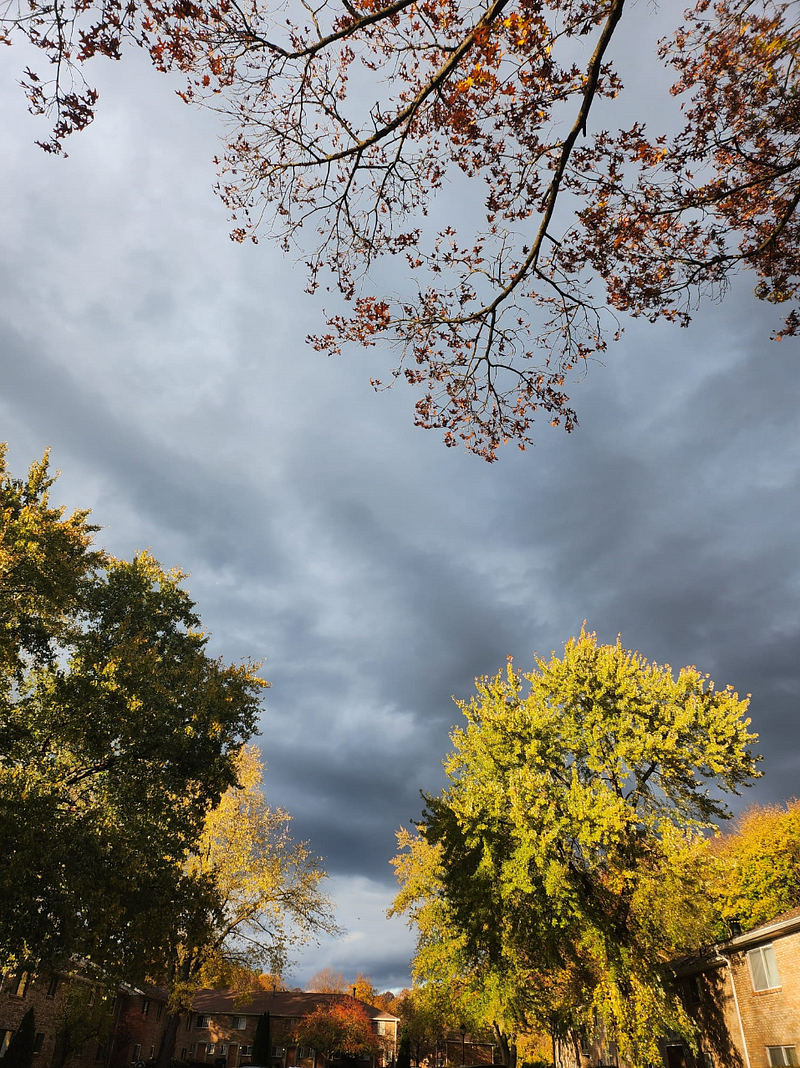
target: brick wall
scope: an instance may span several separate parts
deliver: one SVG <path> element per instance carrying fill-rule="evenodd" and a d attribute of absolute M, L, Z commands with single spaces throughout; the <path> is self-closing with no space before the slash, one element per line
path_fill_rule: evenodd
<path fill-rule="evenodd" d="M 103 988 L 80 977 L 68 977 L 45 974 L 31 977 L 23 985 L 20 973 L 7 973 L 0 983 L 0 1032 L 16 1032 L 26 1011 L 33 1007 L 38 1049 L 34 1056 L 34 1068 L 69 1068 L 129 1068 L 139 1045 L 139 1059 L 147 1061 L 152 1051 L 157 1055 L 166 1020 L 165 998 L 154 990 L 151 994 L 121 989 L 114 998 Z M 72 1012 L 75 1016 L 74 992 L 80 990 L 86 1009 L 82 1014 L 83 1030 L 81 1048 L 65 1056 L 65 1033 L 70 1013 L 69 1000 L 73 995 Z"/>
<path fill-rule="evenodd" d="M 731 963 L 750 1060 L 751 1068 L 765 1068 L 769 1064 L 767 1046 L 794 1046 L 800 1056 L 800 930 L 757 945 L 772 945 L 778 974 L 779 987 L 761 991 L 754 991 L 746 949 L 731 955 Z"/>

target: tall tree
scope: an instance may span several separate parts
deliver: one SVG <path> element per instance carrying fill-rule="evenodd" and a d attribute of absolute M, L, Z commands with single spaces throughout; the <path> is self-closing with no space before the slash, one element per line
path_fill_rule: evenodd
<path fill-rule="evenodd" d="M 107 969 L 123 969 L 130 980 L 141 978 L 163 955 L 188 901 L 208 892 L 207 880 L 185 870 L 185 854 L 196 846 L 207 813 L 236 778 L 236 754 L 256 726 L 262 682 L 251 664 L 228 665 L 207 655 L 208 640 L 178 570 L 166 572 L 146 552 L 126 563 L 95 550 L 86 512 L 70 515 L 50 506 L 47 458 L 33 466 L 26 481 L 12 478 L 0 453 L 0 833 L 8 854 L 0 875 L 0 953 L 9 961 L 58 961 L 74 953 Z"/>
<path fill-rule="evenodd" d="M 271 1026 L 270 1014 L 268 1012 L 260 1015 L 258 1021 L 253 1043 L 251 1061 L 252 1065 L 270 1065 L 272 1053 Z"/>
<path fill-rule="evenodd" d="M 750 268 L 759 298 L 788 307 L 778 338 L 799 333 L 800 45 L 796 4 L 771 0 L 699 0 L 653 58 L 674 69 L 677 133 L 650 129 L 653 80 L 638 101 L 636 122 L 614 129 L 612 103 L 624 90 L 612 58 L 630 44 L 619 37 L 628 17 L 623 0 L 322 0 L 311 16 L 301 4 L 280 21 L 265 0 L 242 6 L 210 0 L 151 2 L 8 0 L 5 36 L 24 35 L 45 53 L 51 77 L 27 69 L 25 84 L 33 111 L 55 116 L 53 136 L 43 147 L 59 152 L 66 136 L 91 121 L 98 94 L 83 82 L 82 64 L 97 54 L 118 58 L 126 37 L 148 49 L 157 68 L 177 67 L 191 76 L 184 96 L 227 113 L 234 131 L 222 157 L 221 195 L 231 210 L 237 240 L 265 228 L 286 245 L 302 243 L 313 289 L 330 275 L 351 306 L 348 314 L 331 316 L 328 333 L 313 340 L 319 349 L 337 353 L 346 341 L 370 346 L 382 340 L 400 351 L 394 374 L 422 390 L 415 419 L 490 459 L 507 438 L 525 445 L 537 413 L 571 431 L 577 419 L 568 394 L 570 376 L 618 334 L 622 315 L 687 323 L 698 295 L 723 293 L 737 269 Z M 463 232 L 430 208 L 448 183 L 474 190 Z M 409 283 L 397 292 L 372 292 L 369 271 L 381 256 L 399 257 Z"/>
<path fill-rule="evenodd" d="M 6 1050 L 3 1060 L 3 1068 L 31 1068 L 34 1056 L 35 1038 L 35 1023 L 34 1010 L 31 1006 L 25 1013 L 18 1028 L 12 1037 Z"/>
<path fill-rule="evenodd" d="M 337 933 L 330 901 L 320 888 L 327 875 L 306 842 L 297 842 L 291 837 L 289 813 L 269 805 L 262 791 L 262 764 L 256 746 L 244 746 L 235 759 L 236 782 L 208 814 L 196 848 L 186 861 L 186 874 L 192 885 L 210 888 L 207 896 L 198 895 L 186 911 L 184 924 L 174 929 L 165 977 L 171 991 L 168 1020 L 159 1058 L 161 1068 L 169 1063 L 181 1012 L 189 1006 L 193 995 L 202 985 L 237 985 L 244 976 L 252 977 L 253 970 L 265 967 L 280 974 L 295 947 L 322 933 Z"/>
<path fill-rule="evenodd" d="M 501 981 L 498 991 L 511 1021 L 519 1013 L 514 1000 L 524 996 L 523 1012 L 545 1023 L 568 1004 L 600 1017 L 625 1058 L 637 1066 L 658 1058 L 657 1038 L 673 1029 L 693 1040 L 693 1027 L 678 999 L 665 982 L 661 964 L 672 953 L 702 941 L 709 931 L 710 911 L 701 906 L 703 831 L 729 815 L 719 794 L 737 791 L 757 774 L 746 704 L 731 688 L 719 690 L 693 667 L 674 674 L 617 645 L 600 646 L 593 634 L 568 641 L 563 658 L 538 659 L 531 674 L 516 673 L 510 661 L 506 672 L 477 681 L 477 697 L 460 705 L 468 724 L 451 735 L 455 748 L 444 764 L 451 784 L 437 797 L 429 797 L 420 833 L 434 850 L 434 877 L 441 885 L 432 907 L 441 909 L 466 963 Z M 575 989 L 584 991 L 583 1005 L 571 996 Z"/>

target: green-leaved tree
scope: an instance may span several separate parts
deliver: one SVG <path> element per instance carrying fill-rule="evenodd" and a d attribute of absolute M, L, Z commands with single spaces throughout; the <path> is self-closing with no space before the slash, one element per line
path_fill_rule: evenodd
<path fill-rule="evenodd" d="M 12 477 L 0 450 L 0 835 L 7 858 L 0 871 L 0 956 L 9 963 L 60 962 L 73 954 L 135 982 L 162 963 L 176 935 L 197 912 L 198 896 L 208 903 L 215 893 L 206 875 L 186 871 L 185 858 L 196 846 L 208 813 L 237 778 L 237 753 L 256 728 L 262 682 L 252 664 L 228 665 L 208 654 L 208 641 L 179 571 L 164 571 L 147 552 L 126 563 L 94 548 L 86 511 L 70 514 L 51 504 L 47 456 L 23 480 Z"/>
<path fill-rule="evenodd" d="M 719 690 L 693 666 L 674 673 L 616 645 L 600 645 L 592 633 L 568 641 L 563 658 L 537 659 L 532 673 L 506 672 L 477 681 L 477 697 L 460 705 L 468 723 L 451 734 L 454 750 L 445 763 L 450 785 L 437 797 L 428 797 L 419 842 L 405 850 L 427 846 L 429 890 L 398 902 L 439 923 L 466 982 L 476 976 L 493 994 L 506 1036 L 533 1025 L 553 1033 L 575 1030 L 598 1016 L 625 1059 L 637 1067 L 658 1059 L 658 1038 L 672 1029 L 693 1040 L 693 1025 L 666 981 L 661 964 L 672 954 L 704 940 L 711 929 L 711 908 L 703 905 L 704 831 L 729 814 L 719 794 L 738 791 L 757 774 L 746 704 L 731 688 Z M 505 1060 L 513 1062 L 513 1044 L 510 1040 Z M 424 945 L 429 959 L 438 951 Z"/>

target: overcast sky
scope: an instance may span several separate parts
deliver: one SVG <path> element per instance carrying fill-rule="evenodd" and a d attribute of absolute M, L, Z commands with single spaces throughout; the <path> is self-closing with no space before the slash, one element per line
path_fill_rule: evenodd
<path fill-rule="evenodd" d="M 571 392 L 582 424 L 571 436 L 543 425 L 532 451 L 506 450 L 491 467 L 412 425 L 410 388 L 375 395 L 367 379 L 384 374 L 389 358 L 374 350 L 323 359 L 303 342 L 322 321 L 320 301 L 305 295 L 303 269 L 269 245 L 232 245 L 223 207 L 213 195 L 216 119 L 187 109 L 138 57 L 96 67 L 103 97 L 96 124 L 70 142 L 68 160 L 46 157 L 32 142 L 45 134 L 16 87 L 24 53 L 6 48 L 0 86 L 2 169 L 0 176 L 0 431 L 17 474 L 50 446 L 64 504 L 91 508 L 105 547 L 123 557 L 148 546 L 164 566 L 181 565 L 219 654 L 262 659 L 270 689 L 261 722 L 269 798 L 293 812 L 296 832 L 324 856 L 347 937 L 303 955 L 291 974 L 300 983 L 321 966 L 369 972 L 380 989 L 407 984 L 412 941 L 402 922 L 382 918 L 393 892 L 394 830 L 420 813 L 419 789 L 437 791 L 456 711 L 451 696 L 469 697 L 475 675 L 497 672 L 509 654 L 524 668 L 534 653 L 558 650 L 582 625 L 675 668 L 692 663 L 752 697 L 752 718 L 761 736 L 764 777 L 745 799 L 778 800 L 797 792 L 800 603 L 798 599 L 800 344 L 768 342 L 775 311 L 756 302 L 746 277 L 722 305 L 704 307 L 689 330 L 631 324 L 622 342 Z"/>

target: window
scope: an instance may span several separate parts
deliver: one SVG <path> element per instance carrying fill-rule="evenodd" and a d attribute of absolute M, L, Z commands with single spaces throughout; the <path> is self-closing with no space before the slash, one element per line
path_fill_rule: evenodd
<path fill-rule="evenodd" d="M 233 1029 L 238 1030 L 245 1030 L 247 1022 L 246 1017 L 242 1016 L 233 1016 L 232 1021 L 232 1025 Z"/>
<path fill-rule="evenodd" d="M 242 1045 L 240 1048 L 241 1056 L 252 1056 L 252 1045 Z M 275 1048 L 273 1047 L 273 1053 Z"/>
<path fill-rule="evenodd" d="M 687 981 L 687 987 L 690 1004 L 695 1005 L 699 1004 L 701 1000 L 701 989 L 699 976 L 695 975 L 690 977 Z"/>
<path fill-rule="evenodd" d="M 208 1043 L 206 1050 L 207 1055 L 213 1055 L 215 1052 L 215 1043 Z"/>
<path fill-rule="evenodd" d="M 218 1055 L 227 1055 L 228 1051 L 228 1043 L 220 1043 L 218 1046 Z"/>
<path fill-rule="evenodd" d="M 378 1035 L 384 1035 L 387 1033 L 386 1028 L 386 1022 L 379 1019 L 376 1023 L 376 1030 Z"/>
<path fill-rule="evenodd" d="M 209 1028 L 211 1023 L 210 1016 L 206 1015 L 198 1014 L 197 1018 L 196 1027 L 199 1028 Z"/>
<path fill-rule="evenodd" d="M 189 1030 L 191 1027 L 192 1019 L 192 1015 L 191 1013 L 187 1016 L 186 1025 L 186 1030 Z"/>
<path fill-rule="evenodd" d="M 50 980 L 46 994 L 47 998 L 54 998 L 58 989 L 59 984 L 60 980 L 58 976 L 52 976 Z"/>
<path fill-rule="evenodd" d="M 157 1007 L 157 1011 L 156 1020 L 160 1020 L 162 1016 L 163 1008 L 164 1007 L 162 1003 L 159 1003 Z"/>
<path fill-rule="evenodd" d="M 790 1046 L 773 1046 L 767 1047 L 768 1062 L 770 1066 L 798 1066 L 799 1062 L 797 1056 L 796 1047 L 792 1045 Z"/>
<path fill-rule="evenodd" d="M 45 1035 L 43 1032 L 37 1032 L 35 1035 L 33 1051 L 34 1054 L 40 1054 L 43 1046 Z"/>
<path fill-rule="evenodd" d="M 149 1059 L 153 1061 L 155 1054 L 155 1046 L 151 1044 L 149 1051 Z"/>
<path fill-rule="evenodd" d="M 142 1016 L 149 1016 L 150 1006 L 150 1002 L 148 998 L 144 998 L 142 1004 Z"/>
<path fill-rule="evenodd" d="M 135 1063 L 141 1061 L 141 1044 L 135 1044 L 133 1047 L 132 1061 Z"/>
<path fill-rule="evenodd" d="M 747 952 L 747 956 L 750 968 L 753 990 L 758 992 L 779 987 L 780 983 L 774 952 L 773 944 L 769 944 Z"/>
<path fill-rule="evenodd" d="M 24 998 L 26 995 L 30 979 L 29 973 L 25 971 L 21 971 L 16 974 L 13 985 L 11 996 L 20 998 Z"/>
<path fill-rule="evenodd" d="M 181 1052 L 181 1060 L 184 1061 L 187 1059 L 187 1049 L 186 1047 L 182 1047 Z"/>

